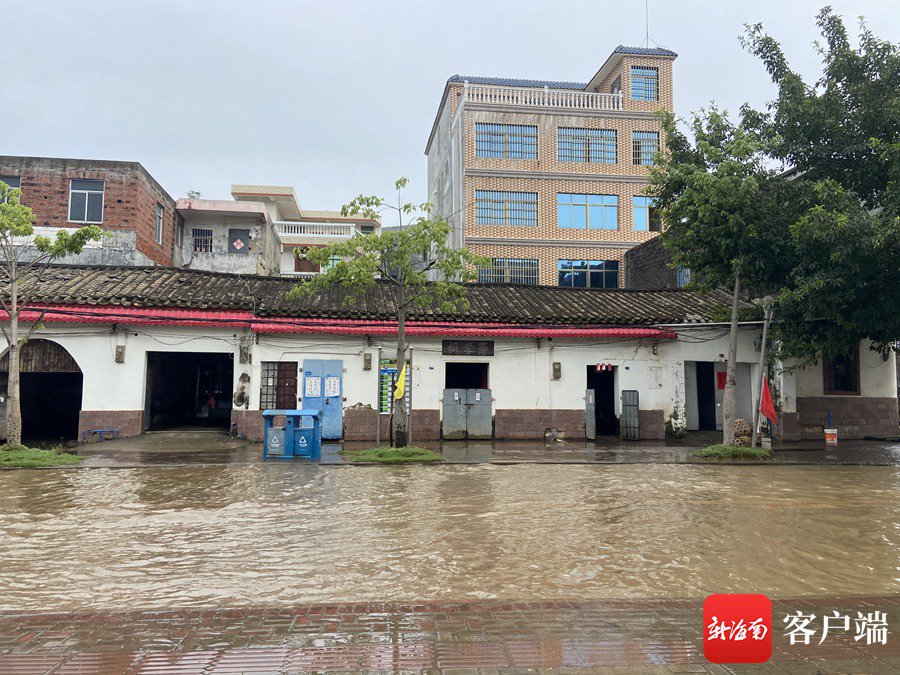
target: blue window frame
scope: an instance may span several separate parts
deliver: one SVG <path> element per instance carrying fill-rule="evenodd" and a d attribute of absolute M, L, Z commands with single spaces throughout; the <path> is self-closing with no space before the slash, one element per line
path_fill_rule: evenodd
<path fill-rule="evenodd" d="M 519 159 L 537 159 L 537 127 L 532 125 L 520 125 L 476 123 L 475 127 L 476 137 L 476 157 Z"/>
<path fill-rule="evenodd" d="M 631 66 L 631 100 L 652 101 L 658 101 L 658 68 L 641 66 Z"/>
<path fill-rule="evenodd" d="M 659 151 L 659 132 L 651 131 L 633 131 L 633 165 L 653 165 L 655 162 L 655 156 Z"/>
<path fill-rule="evenodd" d="M 558 260 L 558 285 L 566 287 L 597 288 L 618 288 L 619 261 L 581 260 Z"/>
<path fill-rule="evenodd" d="M 690 283 L 691 279 L 691 272 L 690 268 L 677 267 L 677 285 L 680 289 Z"/>
<path fill-rule="evenodd" d="M 615 129 L 592 129 L 560 127 L 557 132 L 558 140 L 558 161 L 565 162 L 609 164 L 615 164 L 617 160 L 617 135 Z"/>
<path fill-rule="evenodd" d="M 559 229 L 604 229 L 613 230 L 618 229 L 618 195 L 596 195 L 557 193 L 557 224 Z"/>
<path fill-rule="evenodd" d="M 635 231 L 652 231 L 656 232 L 661 231 L 661 219 L 656 207 L 656 197 L 640 196 L 635 196 L 632 198 L 633 204 L 633 226 Z"/>
<path fill-rule="evenodd" d="M 477 190 L 475 194 L 476 202 L 476 224 L 520 226 L 532 227 L 537 226 L 537 193 L 481 190 Z"/>

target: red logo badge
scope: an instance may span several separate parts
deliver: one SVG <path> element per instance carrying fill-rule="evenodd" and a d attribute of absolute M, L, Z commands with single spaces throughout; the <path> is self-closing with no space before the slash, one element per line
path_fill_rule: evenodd
<path fill-rule="evenodd" d="M 703 616 L 703 648 L 705 657 L 711 662 L 721 664 L 752 663 L 763 663 L 770 659 L 772 651 L 772 603 L 767 596 L 760 594 L 715 594 L 707 597 L 704 603 Z"/>

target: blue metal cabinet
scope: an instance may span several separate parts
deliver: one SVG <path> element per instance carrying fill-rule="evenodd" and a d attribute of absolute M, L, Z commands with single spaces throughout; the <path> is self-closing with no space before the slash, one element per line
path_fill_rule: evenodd
<path fill-rule="evenodd" d="M 327 439 L 340 439 L 342 435 L 342 414 L 343 408 L 342 377 L 343 365 L 341 360 L 305 359 L 303 363 L 303 380 L 302 399 L 304 408 L 322 410 L 322 438 Z"/>
<path fill-rule="evenodd" d="M 311 459 L 319 459 L 321 455 L 323 414 L 320 409 L 304 409 L 295 410 L 263 410 L 264 426 L 264 457 L 305 457 Z M 284 427 L 273 427 L 274 417 L 285 417 Z"/>

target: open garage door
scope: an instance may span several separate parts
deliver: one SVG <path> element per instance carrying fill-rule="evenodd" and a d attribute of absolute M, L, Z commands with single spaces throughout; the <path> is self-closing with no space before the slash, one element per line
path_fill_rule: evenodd
<path fill-rule="evenodd" d="M 144 430 L 154 430 L 184 427 L 228 427 L 230 423 L 232 403 L 233 377 L 233 358 L 231 354 L 200 353 L 148 352 L 144 424 Z"/>
<path fill-rule="evenodd" d="M 78 365 L 65 348 L 55 342 L 44 339 L 31 339 L 22 348 L 20 354 L 20 394 L 23 442 L 36 441 L 64 441 L 77 440 L 82 399 L 83 375 Z M 0 390 L 6 391 L 8 381 L 9 357 L 7 352 L 0 360 Z M 3 424 L 5 436 L 5 406 L 3 412 Z"/>

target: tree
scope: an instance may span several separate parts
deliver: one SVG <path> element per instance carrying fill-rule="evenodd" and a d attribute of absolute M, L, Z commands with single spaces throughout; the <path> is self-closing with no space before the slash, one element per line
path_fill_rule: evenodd
<path fill-rule="evenodd" d="M 201 197 L 201 192 L 196 190 L 190 189 L 192 190 L 188 190 L 185 194 L 185 197 L 189 199 L 197 199 Z"/>
<path fill-rule="evenodd" d="M 657 203 L 667 227 L 661 236 L 676 265 L 691 269 L 692 284 L 702 290 L 731 289 L 730 332 L 724 396 L 723 444 L 734 445 L 736 402 L 735 373 L 741 299 L 760 297 L 779 287 L 790 268 L 790 257 L 782 254 L 789 238 L 789 226 L 803 201 L 794 186 L 766 166 L 765 142 L 743 124 L 734 125 L 725 114 L 714 107 L 691 116 L 690 127 L 694 138 L 693 143 L 678 127 L 671 113 L 660 113 L 666 139 L 666 151 L 657 155 L 657 163 L 652 170 L 649 189 L 657 198 Z"/>
<path fill-rule="evenodd" d="M 402 191 L 408 180 L 402 177 L 395 184 L 398 195 L 398 206 L 388 205 L 382 197 L 360 195 L 342 207 L 342 215 L 361 215 L 366 218 L 378 219 L 380 209 L 389 208 L 398 212 L 400 227 L 377 234 L 358 234 L 347 241 L 309 249 L 305 255 L 308 260 L 321 266 L 324 271 L 289 291 L 289 297 L 313 296 L 318 292 L 338 284 L 345 292 L 344 304 L 352 304 L 377 283 L 388 283 L 393 289 L 393 304 L 391 308 L 397 323 L 397 376 L 405 373 L 407 361 L 406 322 L 416 311 L 436 307 L 444 311 L 465 311 L 469 306 L 464 282 L 475 279 L 474 266 L 487 264 L 484 259 L 465 250 L 452 249 L 447 244 L 450 228 L 446 220 L 432 213 L 430 204 L 402 203 Z M 396 448 L 408 445 L 408 417 L 404 398 L 401 393 L 392 399 L 393 443 Z M 404 226 L 402 216 L 423 213 Z"/>
<path fill-rule="evenodd" d="M 20 349 L 40 326 L 44 313 L 40 312 L 29 328 L 23 332 L 20 326 L 20 315 L 29 305 L 37 290 L 48 263 L 61 256 L 80 253 L 87 242 L 100 239 L 104 234 L 97 225 L 84 226 L 71 233 L 66 230 L 58 230 L 55 239 L 34 234 L 34 215 L 30 208 L 20 204 L 21 189 L 11 188 L 0 180 L 0 269 L 9 284 L 7 294 L 0 296 L 0 302 L 8 320 L 8 324 L 0 324 L 0 329 L 8 346 L 9 364 L 9 375 L 7 389 L 7 445 L 21 445 L 20 370 Z"/>
<path fill-rule="evenodd" d="M 798 263 L 778 300 L 779 321 L 774 327 L 782 356 L 796 358 L 802 363 L 814 362 L 823 354 L 836 357 L 869 338 L 882 353 L 891 349 L 900 335 L 900 107 L 900 46 L 876 37 L 861 21 L 858 48 L 852 47 L 843 20 L 826 6 L 816 18 L 825 43 L 818 46 L 823 62 L 823 75 L 812 85 L 791 69 L 779 42 L 765 33 L 761 24 L 749 25 L 741 42 L 762 61 L 779 91 L 766 112 L 753 113 L 754 128 L 767 142 L 771 157 L 794 169 L 794 181 L 813 184 L 808 188 L 816 193 L 817 207 L 801 216 L 792 227 L 793 253 Z"/>

